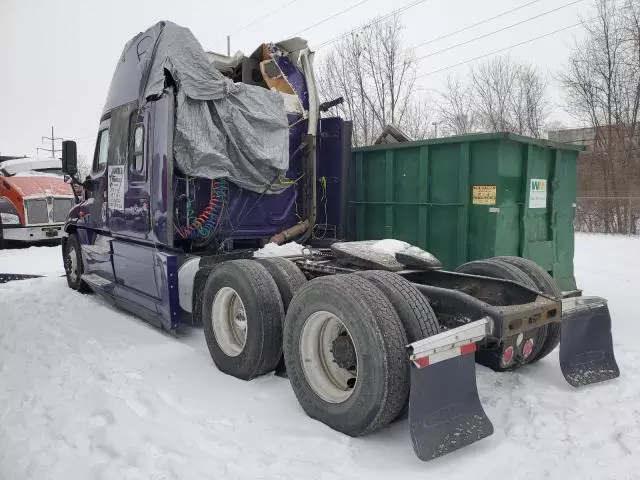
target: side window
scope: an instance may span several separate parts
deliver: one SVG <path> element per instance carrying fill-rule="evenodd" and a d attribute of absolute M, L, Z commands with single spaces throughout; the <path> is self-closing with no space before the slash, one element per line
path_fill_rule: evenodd
<path fill-rule="evenodd" d="M 98 141 L 97 148 L 94 160 L 94 172 L 101 172 L 106 168 L 108 156 L 109 140 L 109 128 L 100 131 Z"/>
<path fill-rule="evenodd" d="M 140 123 L 136 123 L 134 128 L 133 137 L 130 168 L 136 172 L 142 173 L 144 169 L 144 125 Z"/>

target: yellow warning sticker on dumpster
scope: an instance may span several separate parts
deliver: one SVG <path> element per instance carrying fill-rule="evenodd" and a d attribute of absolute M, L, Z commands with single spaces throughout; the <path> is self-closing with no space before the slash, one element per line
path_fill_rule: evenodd
<path fill-rule="evenodd" d="M 496 205 L 496 185 L 473 185 L 472 190 L 472 203 L 475 205 Z"/>

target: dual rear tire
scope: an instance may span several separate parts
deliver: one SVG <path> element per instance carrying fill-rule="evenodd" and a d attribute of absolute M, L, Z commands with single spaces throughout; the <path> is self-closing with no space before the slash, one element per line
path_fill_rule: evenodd
<path fill-rule="evenodd" d="M 356 274 L 319 277 L 308 282 L 294 264 L 283 258 L 271 262 L 240 260 L 223 263 L 215 268 L 207 281 L 204 296 L 204 330 L 211 355 L 220 370 L 233 376 L 247 380 L 274 370 L 283 351 L 288 376 L 299 403 L 308 415 L 343 433 L 353 436 L 365 435 L 381 428 L 397 418 L 406 407 L 409 393 L 409 366 L 405 349 L 407 344 L 439 332 L 437 320 L 427 300 L 404 278 L 390 272 L 361 272 Z M 245 337 L 235 335 L 234 322 L 237 317 L 246 324 Z M 229 339 L 236 339 L 235 348 L 229 349 Z"/>

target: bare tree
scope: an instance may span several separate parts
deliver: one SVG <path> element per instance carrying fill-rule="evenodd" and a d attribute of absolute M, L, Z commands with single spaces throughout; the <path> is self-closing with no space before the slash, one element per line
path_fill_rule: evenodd
<path fill-rule="evenodd" d="M 364 145 L 372 143 L 387 124 L 394 124 L 403 129 L 410 130 L 414 133 L 421 133 L 415 118 L 426 109 L 426 104 L 415 97 L 413 91 L 416 74 L 416 62 L 412 51 L 403 47 L 401 40 L 402 28 L 398 14 L 382 21 L 375 19 L 364 29 L 341 40 L 320 65 L 319 83 L 321 96 L 327 100 L 342 96 L 345 100 L 340 111 L 343 116 L 353 121 L 354 126 L 353 145 Z"/>
<path fill-rule="evenodd" d="M 544 132 L 549 110 L 546 90 L 548 82 L 539 70 L 528 64 L 517 64 L 508 57 L 498 57 L 483 62 L 471 69 L 466 83 L 458 77 L 449 77 L 439 107 L 439 116 L 447 132 L 454 134 L 462 134 L 474 132 L 511 132 L 540 138 Z"/>
<path fill-rule="evenodd" d="M 582 22 L 588 35 L 586 39 L 576 44 L 570 55 L 568 67 L 560 76 L 567 92 L 570 113 L 581 122 L 593 127 L 594 135 L 593 151 L 584 159 L 583 168 L 598 169 L 600 174 L 598 185 L 584 186 L 601 192 L 612 200 L 607 202 L 608 213 L 601 215 L 606 232 L 623 232 L 624 226 L 631 223 L 631 214 L 627 202 L 613 199 L 632 196 L 640 180 L 640 161 L 638 157 L 640 98 L 640 0 L 626 0 L 622 6 L 606 0 L 596 0 L 595 5 L 597 12 L 595 19 Z"/>
<path fill-rule="evenodd" d="M 401 125 L 404 132 L 412 138 L 416 140 L 421 139 L 425 139 L 431 137 L 432 113 L 431 103 L 429 99 L 423 98 L 416 98 L 409 103 L 405 109 Z"/>
<path fill-rule="evenodd" d="M 514 127 L 511 108 L 514 102 L 517 78 L 517 71 L 507 57 L 497 57 L 472 68 L 470 76 L 476 108 L 481 126 L 484 131 L 511 131 Z"/>
<path fill-rule="evenodd" d="M 83 180 L 90 174 L 91 168 L 91 164 L 86 154 L 78 154 L 77 159 L 77 166 L 78 170 L 77 179 Z"/>
<path fill-rule="evenodd" d="M 515 132 L 537 138 L 541 138 L 545 129 L 545 125 L 550 109 L 546 94 L 547 82 L 537 69 L 529 65 L 519 65 L 515 67 L 516 76 L 516 80 L 511 107 Z"/>
<path fill-rule="evenodd" d="M 468 86 L 464 85 L 459 76 L 449 76 L 445 86 L 445 90 L 440 96 L 438 111 L 440 122 L 443 126 L 444 133 L 451 135 L 457 135 L 468 134 L 474 132 L 476 127 L 476 114 L 473 104 L 471 91 Z"/>

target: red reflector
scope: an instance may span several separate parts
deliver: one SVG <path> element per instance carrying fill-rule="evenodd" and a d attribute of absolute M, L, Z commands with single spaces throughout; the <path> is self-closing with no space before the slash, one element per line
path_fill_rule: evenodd
<path fill-rule="evenodd" d="M 529 338 L 524 344 L 522 349 L 522 353 L 524 358 L 528 358 L 531 354 L 533 350 L 534 343 L 533 339 Z"/>
<path fill-rule="evenodd" d="M 506 365 L 510 364 L 513 359 L 514 355 L 514 350 L 513 346 L 509 346 L 504 350 L 502 358 L 502 362 L 505 366 Z"/>
<path fill-rule="evenodd" d="M 463 345 L 460 347 L 460 351 L 461 355 L 472 353 L 476 351 L 476 345 L 475 343 L 471 343 L 469 344 Z"/>
<path fill-rule="evenodd" d="M 416 364 L 418 365 L 418 368 L 423 368 L 429 365 L 429 358 L 430 357 L 427 356 L 423 357 L 415 359 Z"/>

